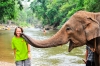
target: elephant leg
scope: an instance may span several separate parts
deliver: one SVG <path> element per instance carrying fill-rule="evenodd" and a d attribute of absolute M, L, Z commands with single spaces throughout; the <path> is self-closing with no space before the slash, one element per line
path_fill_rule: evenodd
<path fill-rule="evenodd" d="M 95 66 L 100 66 L 100 61 L 99 63 L 100 59 L 98 58 L 100 58 L 98 54 L 96 53 L 98 52 L 94 52 L 94 58 Z"/>
<path fill-rule="evenodd" d="M 97 66 L 100 66 L 100 54 L 99 57 L 99 65 Z"/>
<path fill-rule="evenodd" d="M 100 66 L 100 44 L 98 45 L 98 55 L 99 57 L 98 57 L 98 63 L 99 63 L 99 65 L 98 66 Z M 100 39 L 99 39 L 100 40 Z M 100 42 L 99 43 L 100 43 Z"/>

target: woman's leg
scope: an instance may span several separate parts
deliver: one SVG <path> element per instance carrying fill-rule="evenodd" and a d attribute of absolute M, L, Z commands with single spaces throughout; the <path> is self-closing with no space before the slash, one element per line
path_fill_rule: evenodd
<path fill-rule="evenodd" d="M 31 64 L 30 59 L 26 59 L 25 61 L 24 59 L 24 66 L 31 66 Z"/>
<path fill-rule="evenodd" d="M 16 66 L 23 66 L 23 61 L 17 61 L 15 62 Z"/>

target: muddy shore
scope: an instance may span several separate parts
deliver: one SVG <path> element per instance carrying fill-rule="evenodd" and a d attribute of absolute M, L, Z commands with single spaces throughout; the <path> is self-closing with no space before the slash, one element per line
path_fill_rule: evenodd
<path fill-rule="evenodd" d="M 4 62 L 0 61 L 0 66 L 15 66 L 15 64 L 13 63 Z"/>

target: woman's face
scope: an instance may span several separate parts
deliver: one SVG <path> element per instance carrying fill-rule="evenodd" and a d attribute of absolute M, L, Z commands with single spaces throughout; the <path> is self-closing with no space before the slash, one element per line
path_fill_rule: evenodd
<path fill-rule="evenodd" d="M 17 37 L 21 37 L 20 36 L 22 32 L 20 28 L 18 28 L 17 27 L 16 32 Z"/>

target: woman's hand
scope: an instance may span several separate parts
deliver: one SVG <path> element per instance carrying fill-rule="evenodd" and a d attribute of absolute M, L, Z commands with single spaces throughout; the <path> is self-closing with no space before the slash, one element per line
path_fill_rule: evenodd
<path fill-rule="evenodd" d="M 31 54 L 32 53 L 28 52 L 28 58 L 31 59 Z"/>

